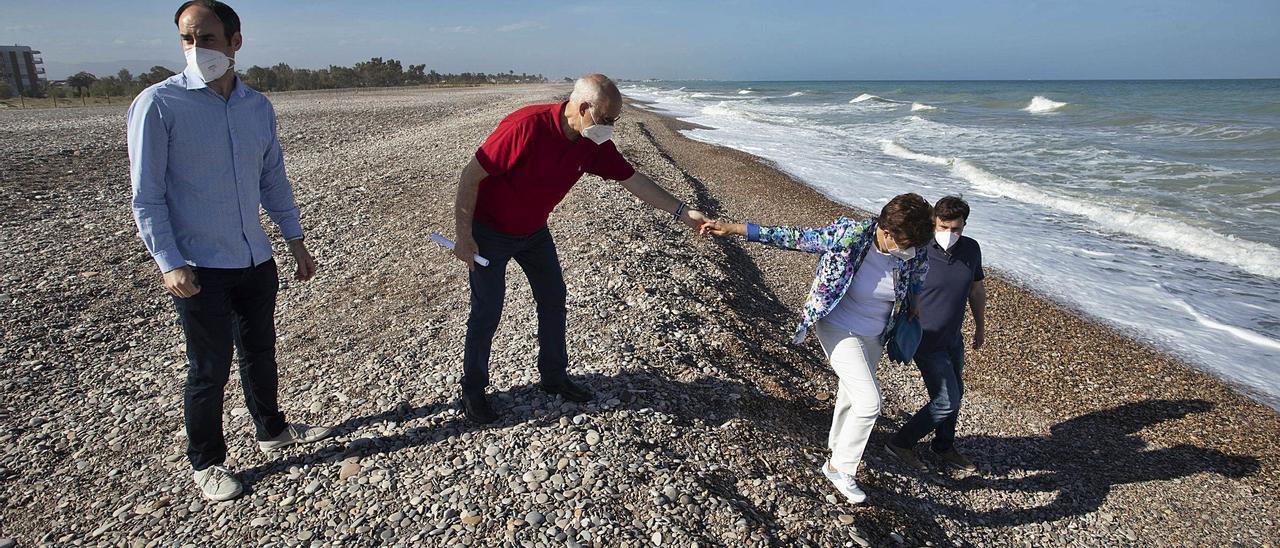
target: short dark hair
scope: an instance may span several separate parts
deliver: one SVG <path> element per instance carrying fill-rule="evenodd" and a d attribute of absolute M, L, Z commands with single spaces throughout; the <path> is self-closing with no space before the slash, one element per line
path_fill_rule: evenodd
<path fill-rule="evenodd" d="M 240 32 L 241 26 L 240 20 L 237 14 L 231 7 L 224 3 L 217 0 L 188 0 L 181 5 L 176 12 L 174 18 L 175 27 L 179 24 L 179 20 L 183 12 L 188 8 L 194 6 L 199 6 L 204 7 L 212 11 L 218 18 L 221 22 L 224 28 L 224 34 L 229 44 L 234 34 Z"/>
<path fill-rule="evenodd" d="M 878 220 L 879 226 L 888 232 L 898 245 L 905 247 L 920 247 L 934 238 L 933 207 L 922 197 L 914 192 L 896 196 L 883 207 Z"/>
<path fill-rule="evenodd" d="M 970 208 L 966 201 L 959 196 L 951 195 L 939 199 L 933 207 L 934 216 L 938 219 L 946 221 L 950 221 L 960 219 L 966 222 L 970 212 Z"/>

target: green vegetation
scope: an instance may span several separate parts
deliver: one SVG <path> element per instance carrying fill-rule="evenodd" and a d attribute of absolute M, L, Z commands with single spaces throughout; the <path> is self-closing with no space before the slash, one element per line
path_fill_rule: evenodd
<path fill-rule="evenodd" d="M 376 57 L 348 68 L 334 65 L 323 69 L 295 69 L 283 63 L 270 67 L 252 66 L 242 74 L 243 81 L 251 87 L 260 91 L 279 91 L 421 85 L 470 85 L 493 84 L 542 83 L 548 81 L 542 75 L 518 74 L 514 72 L 490 74 L 482 73 L 441 74 L 433 70 L 428 71 L 425 64 L 409 65 L 407 72 L 398 60 Z"/>
<path fill-rule="evenodd" d="M 333 65 L 320 69 L 295 69 L 284 63 L 269 67 L 253 66 L 239 73 L 244 82 L 256 90 L 269 92 L 280 91 L 429 85 L 434 86 L 459 86 L 496 84 L 546 83 L 544 75 L 509 72 L 492 74 L 480 73 L 441 74 L 434 70 L 427 70 L 425 64 L 409 65 L 406 71 L 399 60 L 375 57 L 350 67 Z M 51 83 L 42 90 L 30 90 L 25 101 L 14 99 L 0 101 L 11 106 L 42 107 L 83 105 L 111 103 L 111 98 L 118 98 L 116 102 L 126 101 L 144 89 L 171 76 L 175 73 L 162 66 L 153 66 L 148 72 L 135 76 L 126 69 L 121 69 L 116 75 L 101 77 L 82 71 L 59 83 Z M 0 98 L 8 97 L 12 91 L 0 86 Z M 33 100 L 36 96 L 44 100 Z"/>

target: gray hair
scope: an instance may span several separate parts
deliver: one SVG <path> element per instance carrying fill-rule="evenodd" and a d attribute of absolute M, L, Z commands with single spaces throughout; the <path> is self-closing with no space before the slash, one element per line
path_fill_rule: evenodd
<path fill-rule="evenodd" d="M 606 94 L 613 95 L 619 93 L 613 81 L 603 74 L 594 73 L 586 75 L 576 80 L 573 90 L 570 96 L 570 101 L 579 104 L 584 102 L 594 105 L 599 104 Z"/>

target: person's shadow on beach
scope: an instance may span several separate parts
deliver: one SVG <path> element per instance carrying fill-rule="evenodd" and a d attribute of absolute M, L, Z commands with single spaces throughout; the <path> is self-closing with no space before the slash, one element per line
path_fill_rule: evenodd
<path fill-rule="evenodd" d="M 935 508 L 955 519 L 975 525 L 994 526 L 1012 526 L 1087 514 L 1099 509 L 1114 486 L 1151 481 L 1165 481 L 1203 473 L 1213 473 L 1232 478 L 1246 477 L 1259 471 L 1259 460 L 1254 457 L 1227 454 L 1217 450 L 1181 444 L 1165 448 L 1152 448 L 1135 434 L 1155 424 L 1209 411 L 1214 404 L 1201 400 L 1153 400 L 1133 403 L 1076 417 L 1052 427 L 1048 437 L 1015 437 L 975 436 L 964 438 L 962 444 L 983 455 L 990 473 L 999 476 L 1030 474 L 1020 478 L 993 478 L 970 476 L 956 481 L 952 486 L 960 491 L 991 490 L 1011 492 L 1057 492 L 1053 501 L 1043 506 L 976 511 L 956 505 L 935 503 Z"/>
<path fill-rule="evenodd" d="M 613 405 L 591 407 L 562 401 L 529 383 L 489 394 L 500 414 L 500 420 L 490 425 L 477 425 L 464 419 L 456 399 L 394 409 L 349 419 L 335 426 L 335 438 L 239 472 L 247 490 L 267 478 L 287 472 L 292 466 L 308 466 L 393 453 L 457 438 L 469 432 L 510 429 L 515 426 L 550 427 L 565 417 L 601 414 L 618 410 L 656 410 L 673 418 L 675 427 L 693 426 L 695 421 L 705 426 L 720 427 L 733 420 L 746 420 L 775 435 L 801 445 L 815 441 L 811 425 L 821 425 L 829 419 L 829 410 L 802 400 L 798 401 L 772 396 L 752 385 L 716 378 L 702 378 L 685 383 L 664 376 L 660 373 L 641 370 L 611 375 L 590 374 L 574 377 L 597 393 L 597 401 L 619 400 Z M 724 468 L 693 479 L 710 494 L 727 500 L 737 511 L 777 540 L 785 534 L 771 503 L 761 505 L 739 490 L 738 477 Z M 637 454 L 655 452 L 682 459 L 679 447 L 637 436 L 620 440 Z M 805 483 L 785 487 L 794 494 L 819 500 L 827 495 L 824 484 L 814 482 L 815 490 Z M 416 425 L 414 420 L 435 417 L 429 424 Z M 709 537 L 704 540 L 714 544 L 716 540 Z M 393 429 L 396 433 L 378 435 Z"/>

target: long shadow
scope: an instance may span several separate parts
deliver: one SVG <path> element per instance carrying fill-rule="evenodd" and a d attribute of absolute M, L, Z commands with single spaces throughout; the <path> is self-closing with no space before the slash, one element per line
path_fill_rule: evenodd
<path fill-rule="evenodd" d="M 246 489 L 269 477 L 286 472 L 289 468 L 324 461 L 393 453 L 409 448 L 425 446 L 457 437 L 467 432 L 508 428 L 519 423 L 543 427 L 557 423 L 562 416 L 604 413 L 600 405 L 582 405 L 565 402 L 545 393 L 535 385 L 523 385 L 489 394 L 502 419 L 494 424 L 479 426 L 465 420 L 461 413 L 455 413 L 427 428 L 412 426 L 411 421 L 433 416 L 458 407 L 457 400 L 396 409 L 350 419 L 336 426 L 335 441 L 308 448 L 310 452 L 292 455 L 243 470 L 240 475 Z M 592 374 L 574 378 L 594 390 L 598 401 L 616 399 L 619 403 L 609 409 L 653 409 L 674 415 L 677 426 L 695 421 L 716 427 L 729 420 L 739 418 L 765 424 L 769 431 L 784 435 L 792 434 L 791 420 L 820 424 L 827 418 L 824 411 L 807 407 L 803 403 L 776 398 L 746 384 L 711 378 L 682 382 L 648 372 L 625 372 L 615 376 Z M 773 535 L 780 535 L 783 531 L 770 509 L 760 507 L 737 489 L 733 481 L 707 481 L 701 485 L 714 495 L 721 497 Z M 340 441 L 366 427 L 380 425 L 387 422 L 398 423 L 401 433 Z M 634 443 L 650 443 L 635 439 Z"/>
<path fill-rule="evenodd" d="M 1147 481 L 1165 481 L 1207 472 L 1238 479 L 1256 473 L 1260 467 L 1258 459 L 1185 444 L 1152 450 L 1137 434 L 1149 426 L 1212 410 L 1213 403 L 1201 400 L 1155 400 L 1128 404 L 1074 418 L 1052 427 L 1048 437 L 971 436 L 960 439 L 961 447 L 984 462 L 992 477 L 972 476 L 957 480 L 943 480 L 943 485 L 959 491 L 988 490 L 1029 493 L 1055 492 L 1054 500 L 1046 505 L 977 511 L 944 501 L 893 494 L 886 489 L 876 491 L 877 505 L 897 509 L 919 520 L 912 526 L 912 540 L 954 542 L 938 524 L 921 512 L 940 514 L 971 526 L 1006 527 L 1083 515 L 1099 510 L 1114 486 Z M 601 399 L 618 399 L 615 409 L 655 409 L 676 417 L 676 426 L 696 424 L 719 426 L 732 419 L 745 419 L 778 436 L 799 438 L 795 442 L 818 446 L 829 421 L 828 411 L 803 401 L 774 397 L 749 384 L 710 378 L 684 383 L 645 371 L 623 373 L 615 376 L 587 375 L 579 379 L 593 388 Z M 425 446 L 485 428 L 504 429 L 521 423 L 547 427 L 570 415 L 603 413 L 602 407 L 563 403 L 530 384 L 496 392 L 492 396 L 504 418 L 489 427 L 472 426 L 457 412 L 427 428 L 412 426 L 411 421 L 433 416 L 457 406 L 451 401 L 397 409 L 351 419 L 337 426 L 340 439 L 367 427 L 392 422 L 399 424 L 400 433 L 331 444 L 243 471 L 246 487 L 296 466 L 324 460 L 394 453 L 407 448 Z M 786 537 L 773 508 L 760 506 L 737 488 L 738 478 L 726 472 L 695 478 L 703 489 L 729 502 L 737 511 L 777 540 Z M 856 524 L 860 531 L 886 538 L 890 531 L 874 521 L 874 514 L 855 513 Z M 644 451 L 655 450 L 680 458 L 677 450 L 652 440 L 628 440 Z M 825 498 L 824 483 L 815 492 L 801 484 L 785 486 L 793 494 Z"/>
<path fill-rule="evenodd" d="M 1135 434 L 1150 426 L 1211 410 L 1214 404 L 1201 400 L 1152 400 L 1127 404 L 1071 419 L 1052 427 L 1048 437 L 1013 437 L 971 436 L 958 441 L 969 451 L 983 456 L 993 475 L 1031 474 L 1020 478 L 988 478 L 972 476 L 950 483 L 958 491 L 993 490 L 1011 492 L 1056 492 L 1056 497 L 1046 505 L 1027 508 L 1003 508 L 987 511 L 974 511 L 957 505 L 933 503 L 935 509 L 953 518 L 973 525 L 992 526 L 1013 526 L 1036 522 L 1046 522 L 1090 513 L 1099 509 L 1114 486 L 1150 481 L 1165 481 L 1201 473 L 1212 473 L 1232 478 L 1241 478 L 1257 473 L 1260 467 L 1257 457 L 1235 455 L 1185 444 L 1153 450 Z"/>

